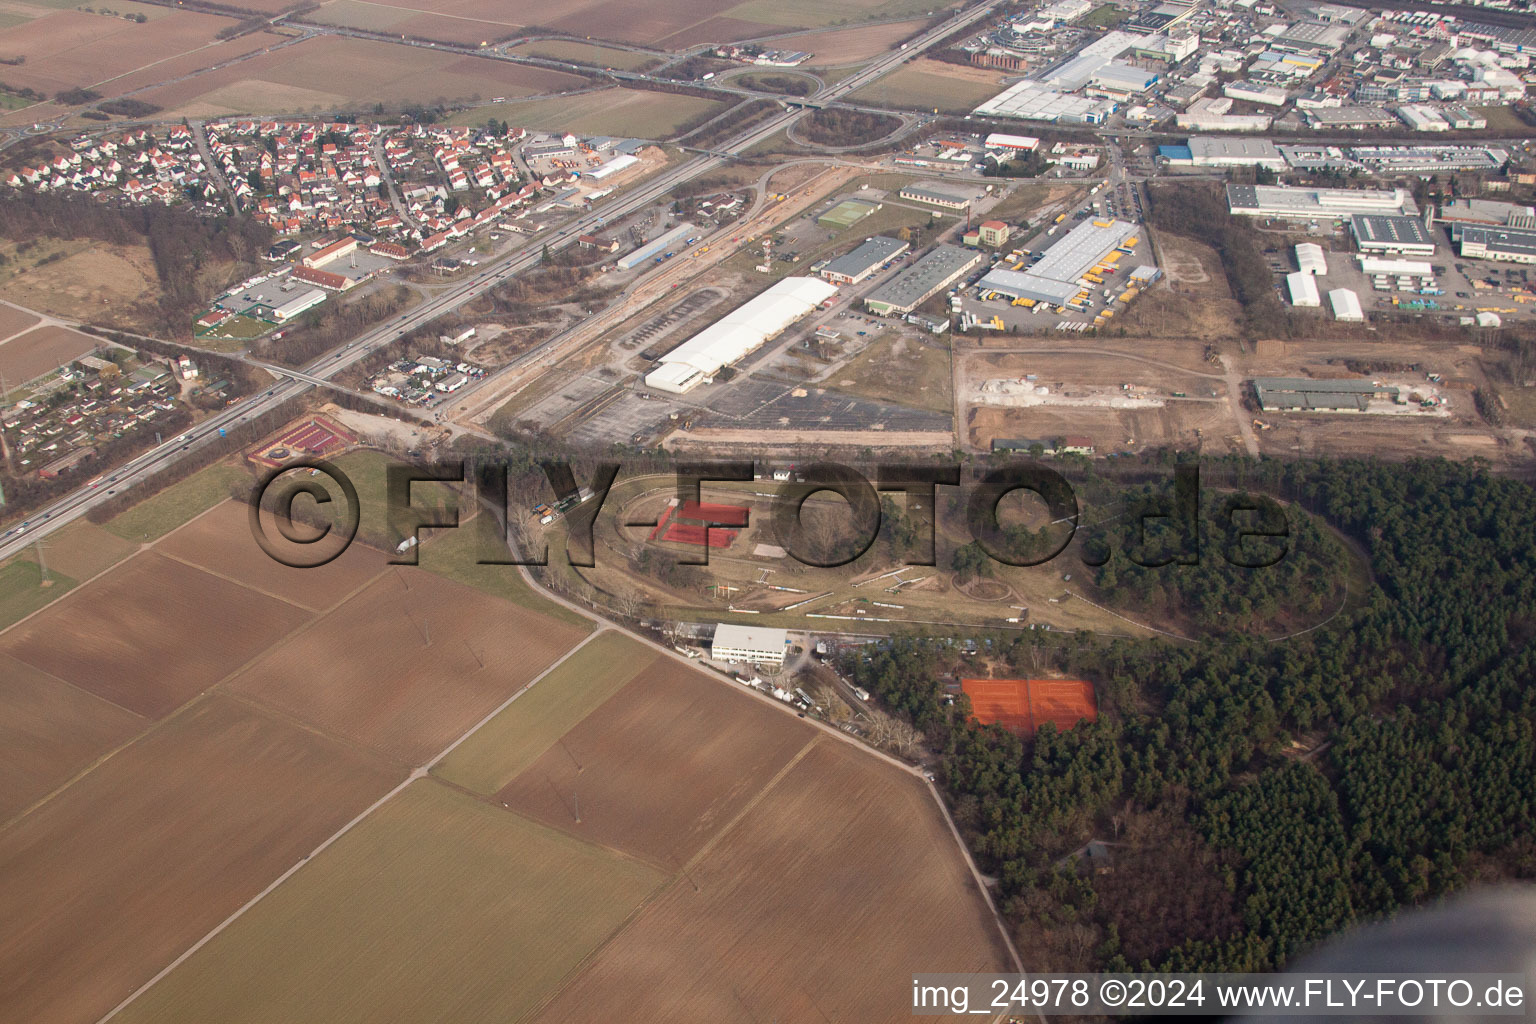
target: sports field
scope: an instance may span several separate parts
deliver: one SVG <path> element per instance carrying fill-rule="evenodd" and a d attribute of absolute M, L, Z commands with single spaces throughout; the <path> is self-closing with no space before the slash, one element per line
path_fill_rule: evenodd
<path fill-rule="evenodd" d="M 224 697 L 211 697 L 175 716 L 0 832 L 0 961 L 6 965 L 0 992 L 0 1016 L 11 1021 L 94 1021 L 400 779 L 348 747 Z"/>
<path fill-rule="evenodd" d="M 1092 683 L 1080 680 L 962 679 L 962 690 L 971 701 L 973 717 L 982 724 L 997 724 L 1022 736 L 1032 736 L 1045 724 L 1050 723 L 1058 730 L 1066 730 L 1081 721 L 1093 722 L 1097 716 L 1097 706 Z"/>
<path fill-rule="evenodd" d="M 119 1020 L 131 1022 L 214 1021 L 229 1024 L 293 1021 L 487 1024 L 518 1020 L 556 990 L 564 977 L 617 929 L 663 878 L 654 869 L 548 830 L 434 781 L 424 779 L 394 798 L 130 1008 Z"/>

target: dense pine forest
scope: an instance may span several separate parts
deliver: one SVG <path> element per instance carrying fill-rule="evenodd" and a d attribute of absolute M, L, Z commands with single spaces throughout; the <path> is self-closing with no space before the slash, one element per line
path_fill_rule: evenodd
<path fill-rule="evenodd" d="M 914 640 L 850 665 L 862 683 L 924 730 L 937 751 L 955 817 L 998 890 L 1029 965 L 1040 968 L 1273 969 L 1349 923 L 1383 916 L 1481 880 L 1536 877 L 1536 648 L 1536 501 L 1529 486 L 1472 464 L 1426 461 L 1392 465 L 1348 460 L 1248 464 L 1248 484 L 1292 500 L 1333 526 L 1365 554 L 1370 579 L 1323 628 L 1276 643 L 1238 630 L 1199 643 L 1098 639 L 1083 633 L 1045 651 L 1056 667 L 1096 683 L 1100 720 L 1058 734 L 1048 727 L 1029 743 L 999 729 L 967 723 L 964 702 L 946 708 L 936 648 Z M 1175 566 L 1135 570 L 1121 596 L 1155 585 L 1173 595 L 1196 588 L 1151 582 L 1158 573 L 1195 579 L 1208 569 Z M 1092 838 L 1110 844 L 1111 870 L 1089 870 L 1071 855 Z M 1039 664 L 1046 636 L 1031 632 L 1009 654 L 1020 672 Z M 1329 565 L 1311 556 L 1306 573 L 1277 576 L 1306 599 L 1331 587 L 1306 576 Z M 1330 549 L 1314 537 L 1314 556 Z"/>

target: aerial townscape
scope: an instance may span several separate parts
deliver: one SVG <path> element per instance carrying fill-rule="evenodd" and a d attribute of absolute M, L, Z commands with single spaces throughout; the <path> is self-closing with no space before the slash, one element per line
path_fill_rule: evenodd
<path fill-rule="evenodd" d="M 0 922 L 0 1022 L 848 1022 L 1044 1018 L 1022 991 L 982 1009 L 916 976 L 1265 974 L 1357 959 L 1383 971 L 1531 963 L 1532 945 L 1493 944 L 1508 915 L 1536 911 L 1536 103 L 1536 10 L 1530 0 L 786 0 L 551 0 L 555 5 L 374 0 L 6 0 L 0 7 Z M 1429 937 L 1374 949 L 1383 921 Z"/>

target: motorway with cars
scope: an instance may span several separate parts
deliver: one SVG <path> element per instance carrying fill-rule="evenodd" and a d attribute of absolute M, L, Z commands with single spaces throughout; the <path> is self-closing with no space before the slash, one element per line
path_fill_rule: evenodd
<path fill-rule="evenodd" d="M 538 265 L 544 250 L 557 251 L 571 245 L 578 236 L 654 202 L 679 185 L 712 170 L 794 122 L 806 112 L 805 104 L 821 105 L 860 88 L 901 66 L 950 34 L 985 17 L 994 5 L 990 1 L 967 8 L 841 81 L 787 107 L 785 111 L 712 148 L 711 152 L 676 166 L 557 230 L 540 232 L 522 246 L 482 268 L 474 277 L 340 346 L 265 391 L 239 401 L 199 422 L 192 430 L 165 441 L 41 509 L 0 537 L 0 560 L 11 556 L 127 489 L 147 479 L 223 436 L 229 429 L 261 415 L 327 381 L 377 349 L 455 309 L 512 276 Z M 522 354 L 519 363 L 539 358 L 558 336 Z"/>

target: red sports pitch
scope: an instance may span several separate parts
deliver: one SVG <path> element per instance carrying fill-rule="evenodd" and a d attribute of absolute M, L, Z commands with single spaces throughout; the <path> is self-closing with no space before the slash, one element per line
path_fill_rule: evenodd
<path fill-rule="evenodd" d="M 973 717 L 982 724 L 998 724 L 1022 736 L 1033 736 L 1043 724 L 1050 722 L 1060 731 L 1084 721 L 1095 722 L 1097 714 L 1095 694 L 1091 683 L 1080 680 L 1000 680 L 962 679 L 960 688 L 971 700 Z"/>

